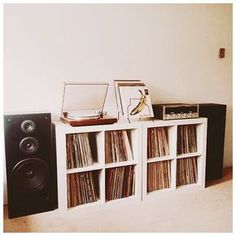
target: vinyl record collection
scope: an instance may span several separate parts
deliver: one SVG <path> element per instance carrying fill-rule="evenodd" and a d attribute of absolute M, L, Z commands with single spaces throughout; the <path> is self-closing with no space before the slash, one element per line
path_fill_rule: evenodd
<path fill-rule="evenodd" d="M 197 152 L 197 148 L 196 131 L 196 125 L 181 125 L 183 126 L 178 126 L 177 135 L 177 152 L 178 156 L 180 154 Z"/>
<path fill-rule="evenodd" d="M 106 172 L 106 201 L 122 198 L 128 197 L 135 194 L 135 170 L 133 165 L 129 165 L 131 166 L 120 167 L 107 169 Z"/>
<path fill-rule="evenodd" d="M 97 177 L 97 172 L 95 171 L 87 171 L 89 172 L 84 172 L 69 174 L 67 176 L 67 203 L 68 207 L 72 207 L 83 204 L 88 203 L 94 202 L 98 200 L 98 191 L 96 187 L 95 181 Z"/>
<path fill-rule="evenodd" d="M 76 134 L 67 134 L 66 137 L 67 157 L 67 167 L 68 169 L 82 167 L 88 166 L 93 164 L 93 157 L 91 149 L 90 141 L 88 133 L 78 133 Z"/>
<path fill-rule="evenodd" d="M 162 161 L 160 162 L 148 163 L 147 168 L 147 191 L 150 192 L 157 190 L 166 188 L 170 188 L 171 178 L 171 161 Z"/>
<path fill-rule="evenodd" d="M 113 131 L 106 131 L 105 134 L 105 162 L 108 163 L 118 162 L 123 161 L 132 160 L 133 158 L 132 151 L 128 134 L 126 130 L 117 130 Z"/>
<path fill-rule="evenodd" d="M 179 159 L 177 161 L 177 186 L 185 185 L 190 184 L 196 183 L 198 180 L 197 160 L 197 157 L 191 157 L 187 158 Z"/>
<path fill-rule="evenodd" d="M 150 128 L 148 129 L 147 138 L 148 139 L 147 146 L 147 152 L 148 158 L 166 156 L 170 154 L 169 149 L 168 141 L 167 136 L 167 129 L 163 127 L 158 127 L 156 128 Z"/>

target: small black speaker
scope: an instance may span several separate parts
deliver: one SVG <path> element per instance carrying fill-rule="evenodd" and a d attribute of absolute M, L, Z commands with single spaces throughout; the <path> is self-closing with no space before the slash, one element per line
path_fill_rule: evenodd
<path fill-rule="evenodd" d="M 199 115 L 202 117 L 208 117 L 207 139 L 206 162 L 206 180 L 218 179 L 223 177 L 223 168 L 224 148 L 225 132 L 226 110 L 226 105 L 222 104 L 204 103 L 206 104 L 199 104 Z"/>
<path fill-rule="evenodd" d="M 51 113 L 38 113 L 36 114 L 26 114 L 4 115 L 5 145 L 7 181 L 8 203 L 8 212 L 9 218 L 12 218 L 53 210 L 58 207 L 57 185 L 57 168 L 56 161 L 55 138 L 55 130 L 53 125 L 51 122 Z"/>

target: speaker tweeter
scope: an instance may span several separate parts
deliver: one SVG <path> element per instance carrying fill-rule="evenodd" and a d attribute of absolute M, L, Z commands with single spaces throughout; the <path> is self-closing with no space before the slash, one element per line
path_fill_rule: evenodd
<path fill-rule="evenodd" d="M 35 121 L 29 120 L 24 120 L 21 125 L 21 130 L 25 133 L 29 134 L 34 132 L 36 130 L 36 126 L 34 122 Z"/>

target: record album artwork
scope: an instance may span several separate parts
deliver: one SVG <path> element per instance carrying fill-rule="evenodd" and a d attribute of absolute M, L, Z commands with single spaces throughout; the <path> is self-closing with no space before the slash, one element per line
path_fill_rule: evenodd
<path fill-rule="evenodd" d="M 118 81 L 120 82 L 115 81 L 116 95 L 118 101 L 117 102 L 119 112 L 125 117 L 129 120 L 135 120 L 151 118 L 155 115 L 153 113 L 152 106 L 149 91 L 148 89 L 143 82 L 139 81 Z"/>

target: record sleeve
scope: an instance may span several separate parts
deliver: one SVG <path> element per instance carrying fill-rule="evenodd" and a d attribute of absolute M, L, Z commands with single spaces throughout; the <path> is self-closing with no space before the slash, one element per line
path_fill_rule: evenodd
<path fill-rule="evenodd" d="M 119 114 L 119 119 L 120 117 L 124 117 L 126 118 L 130 121 L 135 120 L 148 119 L 152 119 L 154 116 L 149 90 L 145 84 L 142 81 L 138 80 L 116 80 L 114 81 L 116 96 L 117 103 L 117 107 Z"/>

